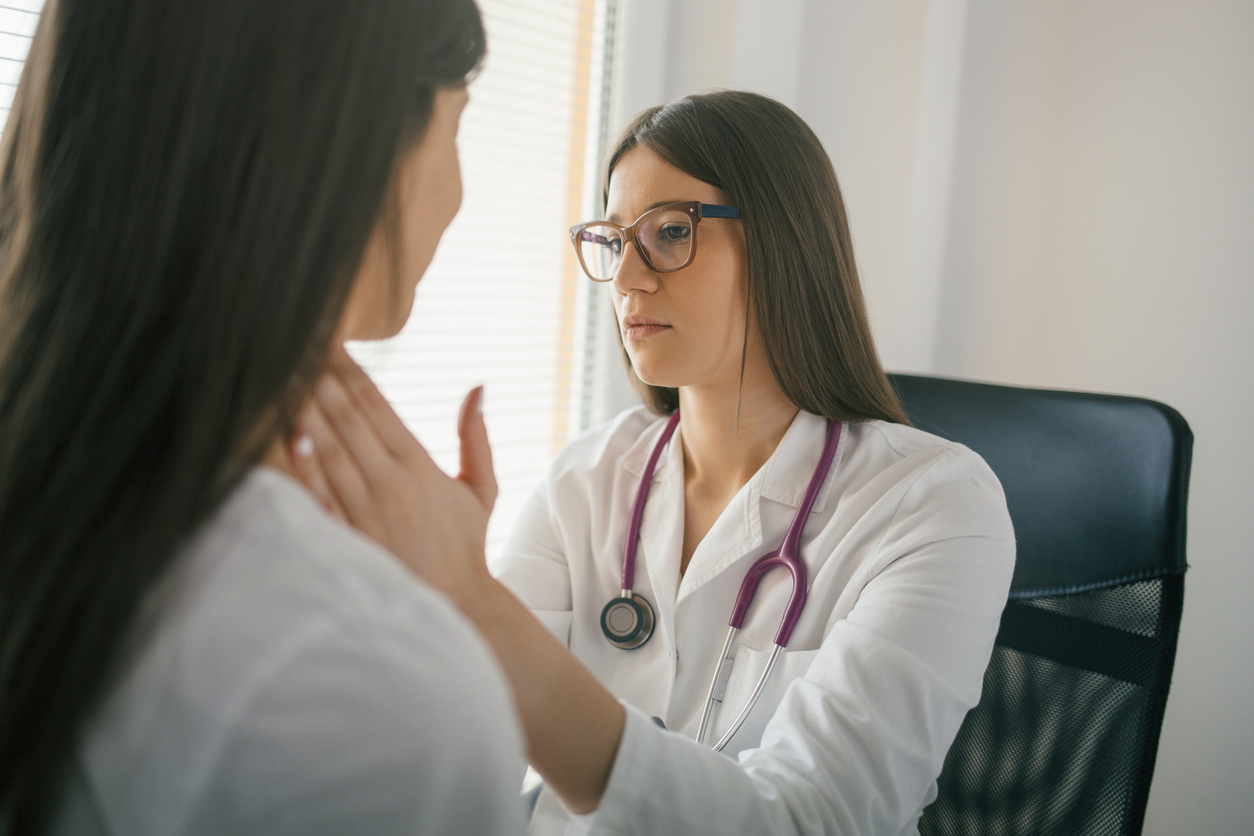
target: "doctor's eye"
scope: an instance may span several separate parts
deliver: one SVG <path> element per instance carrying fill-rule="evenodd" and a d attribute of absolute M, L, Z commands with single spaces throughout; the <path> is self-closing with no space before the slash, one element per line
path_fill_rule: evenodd
<path fill-rule="evenodd" d="M 686 224 L 682 224 L 675 223 L 665 225 L 658 230 L 657 236 L 659 243 L 670 245 L 686 245 L 691 237 L 691 227 Z"/>

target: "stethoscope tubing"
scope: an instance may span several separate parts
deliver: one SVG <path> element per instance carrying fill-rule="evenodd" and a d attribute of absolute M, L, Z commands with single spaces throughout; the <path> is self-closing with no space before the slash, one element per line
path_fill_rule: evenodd
<path fill-rule="evenodd" d="M 756 704 L 778 658 L 780 654 L 784 649 L 782 645 L 774 645 L 766 666 L 745 705 L 735 720 L 713 748 L 716 751 L 722 751 L 744 722 L 750 712 Z"/>
<path fill-rule="evenodd" d="M 670 440 L 679 424 L 680 415 L 677 409 L 668 420 L 646 463 L 640 483 L 637 490 L 629 520 L 625 543 L 621 586 L 623 597 L 627 597 L 634 586 L 634 574 L 640 529 L 647 498 L 657 463 L 664 448 Z"/>
<path fill-rule="evenodd" d="M 772 569 L 783 567 L 789 570 L 794 585 L 767 663 L 744 707 L 713 748 L 720 752 L 740 728 L 758 700 L 772 671 L 788 642 L 804 608 L 807 596 L 807 572 L 800 555 L 800 538 L 818 494 L 830 471 L 841 436 L 841 422 L 829 420 L 824 448 L 799 507 L 779 548 L 756 561 L 745 576 L 729 621 L 729 629 L 708 689 L 697 736 L 697 742 L 704 742 L 713 711 L 715 691 L 735 638 L 742 626 L 763 577 Z M 645 466 L 629 520 L 623 560 L 621 594 L 605 610 L 633 596 L 635 560 L 644 508 L 658 460 L 678 425 L 680 416 L 677 410 L 669 418 Z M 611 642 L 616 641 L 608 632 L 603 611 L 603 628 Z M 644 641 L 631 645 L 617 644 L 627 650 L 638 646 Z"/>
<path fill-rule="evenodd" d="M 705 740 L 707 727 L 712 714 L 713 706 L 715 701 L 713 697 L 724 666 L 736 635 L 740 631 L 736 626 L 730 626 L 728 631 L 710 682 L 696 739 L 699 743 Z"/>

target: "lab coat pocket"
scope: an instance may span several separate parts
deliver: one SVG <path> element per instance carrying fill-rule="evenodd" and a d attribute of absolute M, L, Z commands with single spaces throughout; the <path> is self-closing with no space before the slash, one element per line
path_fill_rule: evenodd
<path fill-rule="evenodd" d="M 790 683 L 806 674 L 818 651 L 814 649 L 782 652 L 755 705 L 723 751 L 733 757 L 740 751 L 758 746 L 766 725 L 774 714 Z M 737 651 L 722 703 L 714 723 L 715 736 L 708 738 L 709 745 L 717 742 L 734 722 L 747 703 L 766 666 L 774 646 L 770 644 L 765 650 L 757 650 L 742 646 Z"/>

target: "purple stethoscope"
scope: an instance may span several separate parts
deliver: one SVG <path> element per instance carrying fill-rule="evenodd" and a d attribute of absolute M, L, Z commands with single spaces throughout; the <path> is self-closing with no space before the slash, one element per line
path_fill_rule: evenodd
<path fill-rule="evenodd" d="M 822 485 L 830 470 L 841 434 L 841 423 L 829 420 L 824 448 L 799 507 L 780 547 L 755 562 L 744 579 L 731 616 L 727 636 L 708 690 L 697 738 L 698 742 L 704 742 L 725 661 L 764 575 L 776 567 L 785 567 L 792 575 L 793 589 L 765 669 L 740 714 L 713 748 L 720 752 L 738 730 L 757 701 L 781 652 L 786 646 L 803 610 L 807 595 L 807 576 L 799 547 L 802 531 Z M 637 491 L 629 521 L 624 555 L 620 596 L 607 603 L 601 614 L 601 629 L 611 644 L 622 649 L 635 649 L 646 643 L 654 632 L 655 620 L 653 609 L 646 599 L 633 591 L 635 563 L 641 522 L 654 471 L 662 451 L 673 435 L 680 418 L 677 410 L 668 420 L 647 462 Z"/>

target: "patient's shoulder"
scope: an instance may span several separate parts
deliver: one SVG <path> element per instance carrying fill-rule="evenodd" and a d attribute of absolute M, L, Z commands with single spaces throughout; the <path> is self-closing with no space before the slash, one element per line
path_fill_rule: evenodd
<path fill-rule="evenodd" d="M 258 469 L 249 476 L 179 555 L 175 568 L 146 602 L 135 653 L 86 736 L 80 754 L 81 774 L 118 832 L 179 832 L 184 817 L 208 815 L 205 805 L 239 810 L 283 802 L 280 793 L 322 786 L 327 799 L 372 799 L 397 815 L 418 814 L 411 800 L 426 791 L 414 782 L 422 775 L 439 784 L 440 762 L 460 764 L 459 751 L 475 752 L 479 760 L 511 762 L 521 756 L 521 743 L 503 675 L 485 643 L 446 598 L 414 577 L 380 547 L 326 515 L 299 485 L 277 472 Z M 483 790 L 517 790 L 485 765 Z"/>

